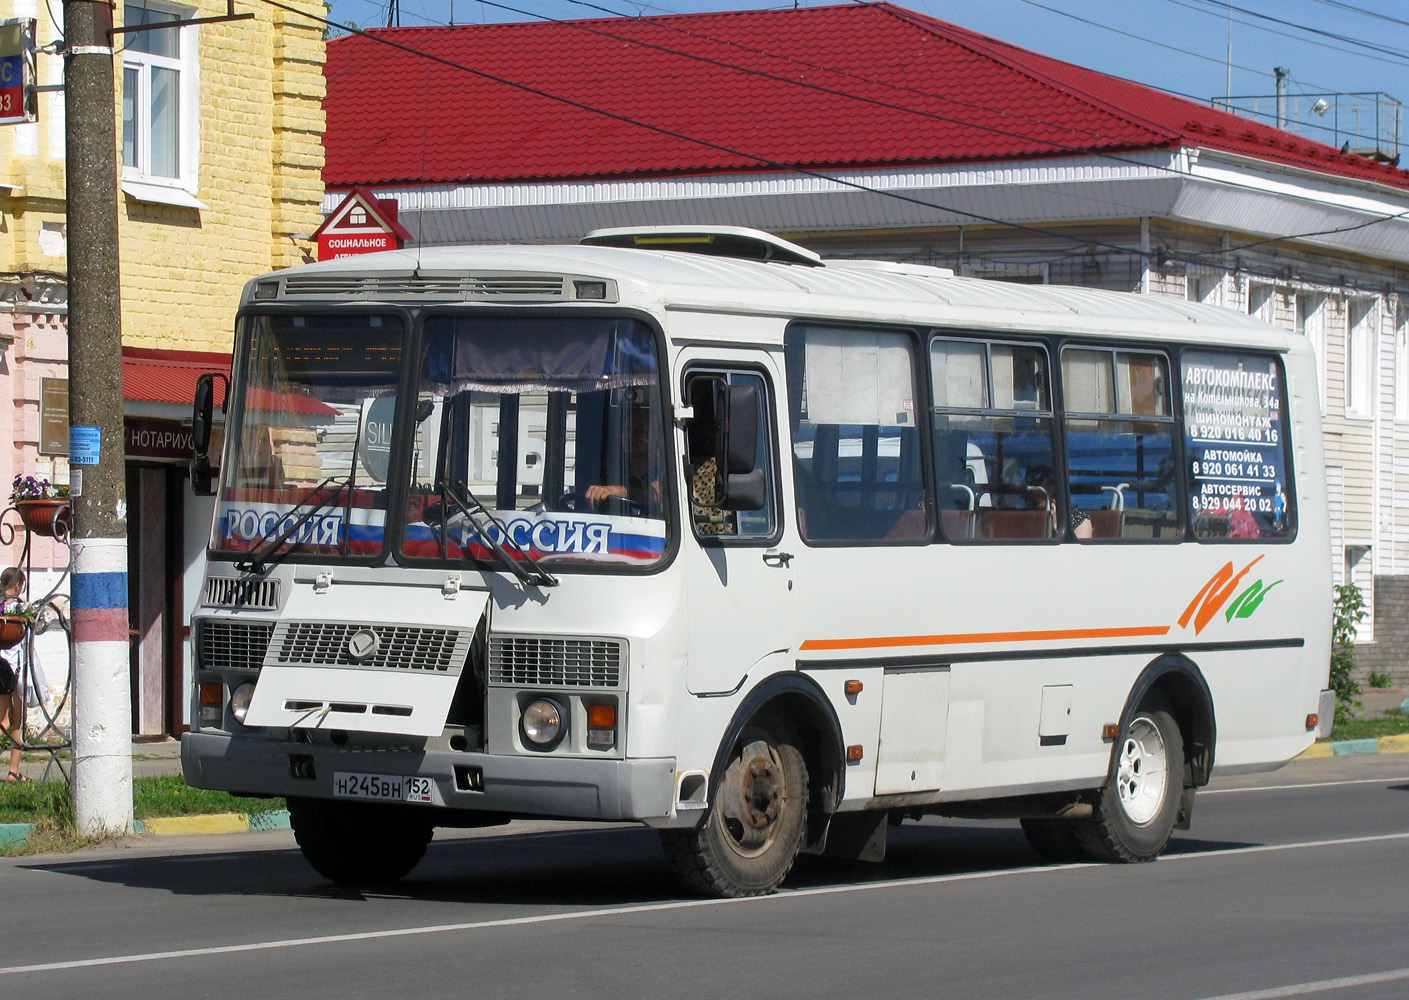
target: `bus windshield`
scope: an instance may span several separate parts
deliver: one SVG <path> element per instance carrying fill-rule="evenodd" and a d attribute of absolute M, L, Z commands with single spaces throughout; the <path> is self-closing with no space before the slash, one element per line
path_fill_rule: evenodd
<path fill-rule="evenodd" d="M 378 315 L 253 316 L 246 319 L 246 349 L 237 383 L 231 431 L 211 545 L 214 552 L 370 557 L 383 550 L 389 442 L 406 327 L 400 317 Z M 275 544 L 287 529 L 289 537 Z"/>
<path fill-rule="evenodd" d="M 407 557 L 454 561 L 495 559 L 494 542 L 512 558 L 555 564 L 648 566 L 663 557 L 668 536 L 668 506 L 664 492 L 665 438 L 658 356 L 654 335 L 642 322 L 622 317 L 434 316 L 427 318 L 411 437 L 409 498 L 402 552 Z"/>

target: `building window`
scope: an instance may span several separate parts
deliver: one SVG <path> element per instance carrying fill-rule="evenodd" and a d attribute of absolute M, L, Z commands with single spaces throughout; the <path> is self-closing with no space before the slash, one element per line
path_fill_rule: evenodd
<path fill-rule="evenodd" d="M 1395 342 L 1396 346 L 1395 369 L 1395 415 L 1397 420 L 1409 421 L 1409 305 L 1401 302 L 1397 309 Z"/>
<path fill-rule="evenodd" d="M 1349 303 L 1349 323 L 1346 342 L 1346 412 L 1351 416 L 1372 417 L 1374 404 L 1375 354 L 1378 339 L 1375 335 L 1378 313 L 1373 300 L 1356 298 Z"/>
<path fill-rule="evenodd" d="M 123 53 L 123 157 L 124 179 L 179 186 L 194 191 L 196 182 L 196 71 L 197 41 L 194 26 L 127 33 Z M 191 15 L 187 9 L 158 7 L 144 2 L 124 4 L 125 26 L 154 25 L 177 21 Z"/>
<path fill-rule="evenodd" d="M 1295 298 L 1295 332 L 1307 337 L 1316 359 L 1317 379 L 1321 415 L 1326 415 L 1326 339 L 1327 313 L 1325 296 L 1313 294 L 1298 294 Z"/>

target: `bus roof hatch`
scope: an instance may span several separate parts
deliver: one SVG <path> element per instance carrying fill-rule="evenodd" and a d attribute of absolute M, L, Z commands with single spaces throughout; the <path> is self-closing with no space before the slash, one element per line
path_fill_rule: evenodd
<path fill-rule="evenodd" d="M 814 252 L 763 231 L 740 227 L 718 226 L 649 226 L 602 229 L 591 231 L 581 240 L 582 244 L 591 245 L 686 252 L 716 256 L 814 266 L 824 266 L 824 260 Z"/>

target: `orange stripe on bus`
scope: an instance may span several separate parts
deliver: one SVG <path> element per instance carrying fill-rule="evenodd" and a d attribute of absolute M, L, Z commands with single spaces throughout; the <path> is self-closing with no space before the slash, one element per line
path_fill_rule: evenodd
<path fill-rule="evenodd" d="M 919 646 L 1088 639 L 1155 637 L 1167 635 L 1171 626 L 1150 626 L 1146 627 L 1076 629 L 1063 630 L 952 634 L 946 635 L 881 637 L 853 639 L 810 639 L 801 643 L 800 650 L 846 650 Z"/>

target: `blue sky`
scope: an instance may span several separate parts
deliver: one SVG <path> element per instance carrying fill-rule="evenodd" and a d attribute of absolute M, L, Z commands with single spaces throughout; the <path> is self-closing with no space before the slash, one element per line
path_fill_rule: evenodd
<path fill-rule="evenodd" d="M 1231 17 L 1231 86 L 1233 95 L 1271 95 L 1275 89 L 1273 66 L 1290 70 L 1288 93 L 1309 107 L 1313 95 L 1329 92 L 1383 92 L 1409 103 L 1409 5 L 1400 0 L 1143 0 L 904 0 L 901 5 L 1068 61 L 1203 100 L 1224 95 L 1229 83 L 1228 56 Z M 606 12 L 632 15 L 763 8 L 793 5 L 735 0 L 659 0 L 640 4 L 621 0 L 504 0 L 503 7 L 469 0 L 401 0 L 401 25 L 462 23 L 606 16 Z M 332 0 L 333 17 L 369 28 L 386 24 L 388 0 Z"/>

